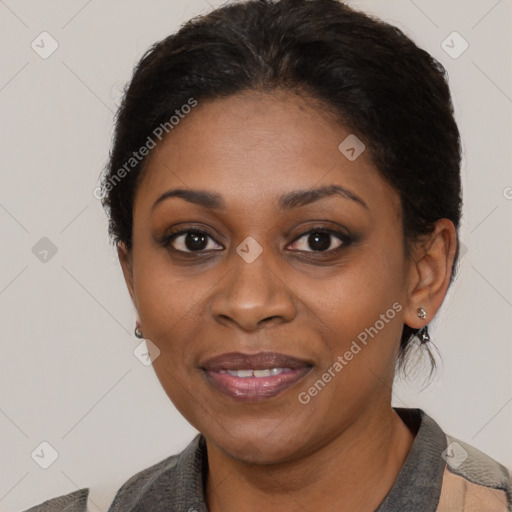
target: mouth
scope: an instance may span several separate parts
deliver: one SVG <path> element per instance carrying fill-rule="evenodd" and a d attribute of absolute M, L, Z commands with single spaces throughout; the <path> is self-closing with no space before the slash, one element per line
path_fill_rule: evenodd
<path fill-rule="evenodd" d="M 238 401 L 261 401 L 275 396 L 294 386 L 312 370 L 313 366 L 309 361 L 278 353 L 270 352 L 262 352 L 255 354 L 231 353 L 221 355 L 206 361 L 200 365 L 208 383 L 215 389 Z"/>

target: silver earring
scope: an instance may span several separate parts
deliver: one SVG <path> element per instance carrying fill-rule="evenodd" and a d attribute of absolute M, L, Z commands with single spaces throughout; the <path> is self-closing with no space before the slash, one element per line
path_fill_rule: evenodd
<path fill-rule="evenodd" d="M 428 326 L 426 325 L 420 329 L 417 333 L 417 336 L 422 344 L 425 344 L 431 341 L 431 339 L 428 332 Z"/>
<path fill-rule="evenodd" d="M 427 316 L 427 311 L 423 308 L 421 307 L 417 309 L 417 316 L 422 319 L 426 318 Z"/>
<path fill-rule="evenodd" d="M 134 332 L 135 336 L 139 339 L 143 339 L 144 337 L 142 332 L 140 328 L 141 327 L 136 326 Z"/>

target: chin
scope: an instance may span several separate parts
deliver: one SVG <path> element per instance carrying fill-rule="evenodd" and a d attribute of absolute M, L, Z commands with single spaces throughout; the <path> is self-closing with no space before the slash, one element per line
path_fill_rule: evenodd
<path fill-rule="evenodd" d="M 249 429 L 246 425 L 225 425 L 225 430 L 221 427 L 214 432 L 203 429 L 204 436 L 226 454 L 235 459 L 248 464 L 276 464 L 292 460 L 298 456 L 298 452 L 302 452 L 301 446 L 305 443 L 304 433 L 280 430 L 274 421 L 271 425 L 256 421 Z"/>
<path fill-rule="evenodd" d="M 230 457 L 246 464 L 269 465 L 283 463 L 293 459 L 297 449 L 297 445 L 291 446 L 285 446 L 281 443 L 274 445 L 274 443 L 269 443 L 264 440 L 262 442 L 247 440 L 245 443 L 243 439 L 235 446 L 231 445 L 219 447 Z"/>

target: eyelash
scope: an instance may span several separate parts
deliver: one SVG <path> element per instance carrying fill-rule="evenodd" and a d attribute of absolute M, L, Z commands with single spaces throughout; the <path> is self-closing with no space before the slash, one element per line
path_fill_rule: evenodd
<path fill-rule="evenodd" d="M 313 234 L 327 234 L 336 237 L 341 241 L 341 245 L 334 249 L 330 249 L 323 251 L 318 251 L 312 250 L 308 251 L 296 250 L 292 252 L 320 255 L 326 254 L 330 256 L 350 246 L 355 241 L 352 237 L 343 232 L 323 227 L 314 227 L 302 233 L 295 238 L 289 245 L 293 244 L 304 237 Z M 214 241 L 216 244 L 221 245 L 216 239 L 205 230 L 194 228 L 183 228 L 177 231 L 167 233 L 160 242 L 163 247 L 181 255 L 192 256 L 203 255 L 209 252 L 217 252 L 221 249 L 192 251 L 184 251 L 176 249 L 172 247 L 172 242 L 181 235 L 192 234 L 201 236 L 205 236 Z"/>

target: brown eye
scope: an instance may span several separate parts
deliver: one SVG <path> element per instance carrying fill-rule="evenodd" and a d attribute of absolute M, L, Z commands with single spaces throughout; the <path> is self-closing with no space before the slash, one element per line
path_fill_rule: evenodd
<path fill-rule="evenodd" d="M 345 234 L 322 230 L 314 230 L 304 234 L 293 242 L 292 248 L 299 251 L 310 252 L 322 252 L 333 251 L 344 245 L 349 245 L 350 239 Z"/>
<path fill-rule="evenodd" d="M 216 243 L 206 232 L 197 230 L 188 230 L 173 235 L 169 238 L 168 245 L 172 246 L 173 249 L 180 252 L 195 252 L 211 250 L 220 250 L 224 248 Z"/>

